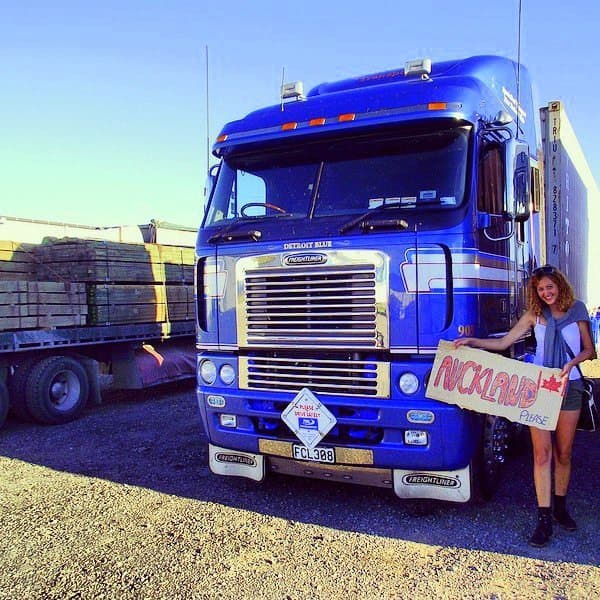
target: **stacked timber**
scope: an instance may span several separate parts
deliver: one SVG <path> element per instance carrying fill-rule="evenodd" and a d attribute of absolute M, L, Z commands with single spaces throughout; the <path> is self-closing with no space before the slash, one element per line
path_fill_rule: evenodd
<path fill-rule="evenodd" d="M 49 282 L 0 280 L 0 330 L 31 329 L 67 326 L 79 326 L 86 325 L 88 309 L 85 284 L 65 282 Z"/>
<path fill-rule="evenodd" d="M 194 251 L 192 248 L 154 244 L 135 244 L 105 241 L 66 238 L 37 245 L 32 252 L 38 264 L 37 276 L 41 279 L 53 279 L 58 278 L 87 283 L 111 283 L 115 284 L 150 283 L 164 283 L 193 284 Z"/>
<path fill-rule="evenodd" d="M 0 287 L 0 330 L 40 328 L 148 323 L 162 323 L 191 320 L 195 315 L 193 285 L 195 256 L 193 248 L 152 244 L 137 244 L 70 238 L 47 239 L 41 244 L 28 244 L 26 251 L 20 249 L 26 245 L 13 242 L 0 242 L 4 255 L 0 253 L 0 281 L 4 287 Z"/>
<path fill-rule="evenodd" d="M 191 285 L 135 285 L 113 284 L 88 284 L 88 301 L 90 312 L 88 319 L 90 324 L 117 324 L 147 322 L 164 322 L 190 320 L 194 318 L 194 312 L 193 289 Z"/>
<path fill-rule="evenodd" d="M 194 319 L 193 284 L 194 248 L 153 244 L 136 244 L 105 241 L 64 238 L 45 242 L 33 250 L 37 266 L 37 274 L 40 279 L 65 279 L 86 284 L 88 305 L 88 325 L 102 325 L 179 321 Z"/>
<path fill-rule="evenodd" d="M 33 244 L 21 243 L 10 241 L 0 241 L 0 277 L 2 281 L 11 280 L 28 280 L 33 279 L 34 267 L 34 259 L 32 254 Z"/>

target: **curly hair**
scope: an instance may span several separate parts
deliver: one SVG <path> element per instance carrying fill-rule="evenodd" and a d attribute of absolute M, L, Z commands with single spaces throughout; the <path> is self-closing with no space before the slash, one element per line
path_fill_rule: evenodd
<path fill-rule="evenodd" d="M 545 271 L 536 275 L 535 271 L 530 280 L 528 288 L 529 303 L 529 307 L 537 316 L 541 315 L 543 309 L 546 304 L 539 296 L 537 292 L 537 288 L 541 279 L 546 277 L 555 283 L 558 288 L 558 293 L 557 306 L 561 312 L 565 312 L 573 305 L 576 300 L 574 290 L 562 272 L 555 268 L 547 265 Z"/>

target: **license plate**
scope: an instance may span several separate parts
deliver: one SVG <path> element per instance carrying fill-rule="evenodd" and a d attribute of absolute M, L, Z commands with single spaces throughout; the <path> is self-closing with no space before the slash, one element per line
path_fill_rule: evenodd
<path fill-rule="evenodd" d="M 308 448 L 302 445 L 293 445 L 293 458 L 300 460 L 335 464 L 335 452 L 333 448 L 321 448 L 317 447 L 313 448 Z"/>

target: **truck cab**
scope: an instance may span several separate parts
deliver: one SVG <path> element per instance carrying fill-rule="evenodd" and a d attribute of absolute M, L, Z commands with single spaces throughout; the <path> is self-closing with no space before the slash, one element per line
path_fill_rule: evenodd
<path fill-rule="evenodd" d="M 506 421 L 428 399 L 424 393 L 438 342 L 464 336 L 503 335 L 523 312 L 526 276 L 535 251 L 535 197 L 540 193 L 537 158 L 538 139 L 527 71 L 511 61 L 496 57 L 476 57 L 434 65 L 428 60 L 410 61 L 405 68 L 319 85 L 304 96 L 300 84 L 284 86 L 281 104 L 259 110 L 225 126 L 212 149 L 221 162 L 212 177 L 206 213 L 197 238 L 197 293 L 198 403 L 209 441 L 211 470 L 218 474 L 262 479 L 271 472 L 387 487 L 403 498 L 433 498 L 461 502 L 493 491 L 510 433 Z"/>

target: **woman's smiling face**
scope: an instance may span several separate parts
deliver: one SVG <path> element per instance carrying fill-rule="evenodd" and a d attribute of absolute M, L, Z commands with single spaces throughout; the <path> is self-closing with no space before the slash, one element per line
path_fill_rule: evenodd
<path fill-rule="evenodd" d="M 557 285 L 548 277 L 543 277 L 539 280 L 537 288 L 537 292 L 541 300 L 550 306 L 557 302 L 559 294 L 559 289 Z"/>

